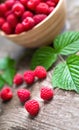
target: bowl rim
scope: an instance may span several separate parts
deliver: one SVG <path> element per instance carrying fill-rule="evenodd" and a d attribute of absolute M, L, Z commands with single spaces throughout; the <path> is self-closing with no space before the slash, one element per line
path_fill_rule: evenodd
<path fill-rule="evenodd" d="M 19 34 L 12 34 L 8 35 L 6 34 L 2 31 L 0 31 L 0 34 L 3 36 L 5 36 L 9 38 L 14 37 L 12 38 L 19 36 L 24 36 L 22 35 L 26 33 L 30 33 L 30 31 L 32 31 L 38 28 L 42 25 L 48 20 L 52 17 L 50 16 L 53 16 L 59 8 L 63 1 L 64 0 L 59 0 L 58 4 L 57 5 L 54 10 L 54 11 L 51 12 L 44 20 L 39 23 L 34 27 L 30 30 L 23 32 Z"/>

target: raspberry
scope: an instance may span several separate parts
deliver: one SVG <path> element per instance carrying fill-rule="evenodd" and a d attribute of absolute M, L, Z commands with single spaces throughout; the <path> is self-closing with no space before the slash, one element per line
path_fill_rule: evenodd
<path fill-rule="evenodd" d="M 14 28 L 16 25 L 18 21 L 17 20 L 16 16 L 13 14 L 11 14 L 7 16 L 7 21 L 11 26 L 12 27 Z"/>
<path fill-rule="evenodd" d="M 23 83 L 23 78 L 21 74 L 17 74 L 15 75 L 13 80 L 14 84 L 19 85 Z"/>
<path fill-rule="evenodd" d="M 54 93 L 53 89 L 46 87 L 42 87 L 41 90 L 40 97 L 44 100 L 51 100 L 53 98 L 54 94 Z"/>
<path fill-rule="evenodd" d="M 0 16 L 2 16 L 6 13 L 7 9 L 7 7 L 5 3 L 1 3 L 3 4 L 0 4 Z"/>
<path fill-rule="evenodd" d="M 12 14 L 12 11 L 10 10 L 5 13 L 5 17 L 6 17 L 11 14 Z"/>
<path fill-rule="evenodd" d="M 23 5 L 20 3 L 18 2 L 14 4 L 12 8 L 12 10 L 16 16 L 22 16 L 23 12 L 24 14 L 25 9 Z"/>
<path fill-rule="evenodd" d="M 36 7 L 40 2 L 40 0 L 30 0 L 27 2 L 27 6 L 29 9 L 34 11 Z"/>
<path fill-rule="evenodd" d="M 6 86 L 7 87 L 4 87 L 1 91 L 1 97 L 3 101 L 7 101 L 11 99 L 13 96 L 12 92 L 10 88 Z"/>
<path fill-rule="evenodd" d="M 29 113 L 31 116 L 36 116 L 38 113 L 40 108 L 39 104 L 36 100 L 32 99 L 33 100 L 29 100 L 29 101 L 25 103 L 25 108 Z"/>
<path fill-rule="evenodd" d="M 2 29 L 1 27 L 2 31 L 3 31 L 7 34 L 11 34 L 12 32 L 12 30 L 10 24 L 7 22 L 6 22 L 2 25 Z"/>
<path fill-rule="evenodd" d="M 47 0 L 46 4 L 50 7 L 55 7 L 56 4 L 50 0 Z"/>
<path fill-rule="evenodd" d="M 60 0 L 52 0 L 57 4 L 59 1 Z"/>
<path fill-rule="evenodd" d="M 27 1 L 29 0 L 20 0 L 20 1 L 26 8 L 27 5 Z"/>
<path fill-rule="evenodd" d="M 44 20 L 47 16 L 48 15 L 42 14 L 36 14 L 38 15 L 34 15 L 33 20 L 34 18 L 35 24 L 37 24 Z"/>
<path fill-rule="evenodd" d="M 15 0 L 6 0 L 6 2 L 5 3 L 8 9 L 11 9 L 13 5 L 15 2 Z"/>
<path fill-rule="evenodd" d="M 5 19 L 1 17 L 0 18 L 0 29 L 5 22 Z"/>
<path fill-rule="evenodd" d="M 27 84 L 32 84 L 34 81 L 35 75 L 34 77 L 34 72 L 30 70 L 29 70 L 25 72 L 24 75 L 24 79 Z"/>
<path fill-rule="evenodd" d="M 45 3 L 44 2 L 41 2 L 37 5 L 36 10 L 37 13 L 49 14 L 49 6 Z"/>
<path fill-rule="evenodd" d="M 33 17 L 33 13 L 30 11 L 25 11 L 22 17 L 22 21 L 23 20 L 27 17 Z"/>
<path fill-rule="evenodd" d="M 24 27 L 25 31 L 26 31 L 34 27 L 35 23 L 33 19 L 34 18 L 28 17 L 25 19 L 24 19 L 22 23 Z"/>
<path fill-rule="evenodd" d="M 19 22 L 16 26 L 15 30 L 15 34 L 18 34 L 24 32 L 24 28 L 22 24 L 20 23 Z"/>
<path fill-rule="evenodd" d="M 46 78 L 47 74 L 46 69 L 42 66 L 37 66 L 35 69 L 34 74 L 35 72 L 35 76 L 39 78 L 39 79 Z"/>
<path fill-rule="evenodd" d="M 54 9 L 54 7 L 49 7 L 49 13 L 51 13 Z"/>
<path fill-rule="evenodd" d="M 30 98 L 30 91 L 26 89 L 19 89 L 17 92 L 18 98 L 19 96 L 20 101 L 24 103 L 25 102 Z"/>

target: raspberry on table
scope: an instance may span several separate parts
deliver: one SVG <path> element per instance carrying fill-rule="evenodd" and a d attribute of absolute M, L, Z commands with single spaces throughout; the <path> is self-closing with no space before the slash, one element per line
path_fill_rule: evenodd
<path fill-rule="evenodd" d="M 7 86 L 5 86 L 1 91 L 0 95 L 2 100 L 5 101 L 9 101 L 13 96 L 13 95 L 11 90 L 12 89 Z"/>
<path fill-rule="evenodd" d="M 14 4 L 12 8 L 13 13 L 17 16 L 19 17 L 22 16 L 25 10 L 24 6 L 19 2 L 18 2 Z"/>
<path fill-rule="evenodd" d="M 33 18 L 35 22 L 35 24 L 37 24 L 44 20 L 47 16 L 48 15 L 42 14 L 36 14 L 36 16 L 35 14 Z"/>
<path fill-rule="evenodd" d="M 17 85 L 21 85 L 23 82 L 23 76 L 21 74 L 17 74 L 14 76 L 13 83 Z"/>
<path fill-rule="evenodd" d="M 50 88 L 46 87 L 42 87 L 40 92 L 40 96 L 42 99 L 47 101 L 52 99 L 54 95 L 54 90 Z"/>
<path fill-rule="evenodd" d="M 17 92 L 18 97 L 22 103 L 26 102 L 30 97 L 30 91 L 26 89 L 19 89 Z"/>
<path fill-rule="evenodd" d="M 13 26 L 13 28 L 17 25 L 18 21 L 15 15 L 13 14 L 9 14 L 11 15 L 8 15 L 6 19 L 7 21 L 11 26 L 12 28 Z"/>
<path fill-rule="evenodd" d="M 47 73 L 46 69 L 42 66 L 37 66 L 35 69 L 34 73 L 36 74 L 34 75 L 40 79 L 46 78 L 47 74 Z"/>
<path fill-rule="evenodd" d="M 24 74 L 24 81 L 28 84 L 32 84 L 33 83 L 35 78 L 34 73 L 33 71 L 29 70 L 27 71 L 25 71 Z"/>
<path fill-rule="evenodd" d="M 27 31 L 33 28 L 35 24 L 35 20 L 34 22 L 33 18 L 29 17 L 26 17 L 22 22 L 22 23 L 24 27 L 25 31 Z"/>
<path fill-rule="evenodd" d="M 40 13 L 44 14 L 47 14 L 48 16 L 49 12 L 49 7 L 46 3 L 42 2 L 41 2 L 37 5 L 36 10 L 36 12 L 42 14 Z"/>
<path fill-rule="evenodd" d="M 29 9 L 35 11 L 36 6 L 40 3 L 40 0 L 29 0 L 27 3 L 28 10 Z"/>
<path fill-rule="evenodd" d="M 0 18 L 0 30 L 2 26 L 5 22 L 5 19 L 1 17 Z"/>
<path fill-rule="evenodd" d="M 4 23 L 1 28 L 4 33 L 7 34 L 11 34 L 12 33 L 12 29 L 9 23 L 8 22 L 4 22 Z"/>
<path fill-rule="evenodd" d="M 24 32 L 24 26 L 20 23 L 19 22 L 16 26 L 15 30 L 15 34 L 19 34 L 23 32 Z"/>
<path fill-rule="evenodd" d="M 37 102 L 39 101 L 37 101 L 33 99 L 28 101 L 25 103 L 25 108 L 30 115 L 32 116 L 36 116 L 38 114 L 40 107 L 39 103 Z"/>
<path fill-rule="evenodd" d="M 26 11 L 23 13 L 22 20 L 23 20 L 28 17 L 33 17 L 33 13 L 30 11 Z"/>

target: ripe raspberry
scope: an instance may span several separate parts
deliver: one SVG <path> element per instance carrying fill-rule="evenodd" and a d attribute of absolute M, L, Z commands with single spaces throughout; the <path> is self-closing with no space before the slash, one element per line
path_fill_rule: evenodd
<path fill-rule="evenodd" d="M 46 78 L 47 74 L 46 69 L 42 66 L 37 66 L 35 69 L 34 74 L 35 72 L 35 76 L 39 78 L 39 79 Z"/>
<path fill-rule="evenodd" d="M 5 13 L 5 17 L 6 17 L 11 14 L 12 14 L 12 10 L 10 10 Z"/>
<path fill-rule="evenodd" d="M 50 1 L 52 0 L 47 0 L 46 3 L 49 7 L 55 7 L 56 6 L 55 2 Z"/>
<path fill-rule="evenodd" d="M 18 98 L 19 96 L 20 101 L 24 103 L 25 102 L 30 98 L 30 91 L 26 89 L 19 89 L 17 92 Z"/>
<path fill-rule="evenodd" d="M 26 11 L 23 13 L 22 20 L 23 20 L 27 17 L 33 17 L 33 13 L 30 11 Z"/>
<path fill-rule="evenodd" d="M 26 8 L 27 5 L 27 1 L 29 0 L 20 0 L 20 1 Z"/>
<path fill-rule="evenodd" d="M 15 34 L 19 34 L 23 32 L 24 32 L 24 28 L 22 24 L 20 23 L 19 22 L 16 26 L 15 30 Z"/>
<path fill-rule="evenodd" d="M 11 34 L 12 32 L 12 30 L 10 24 L 7 22 L 6 22 L 2 25 L 2 29 L 1 27 L 2 31 L 3 31 L 7 34 Z"/>
<path fill-rule="evenodd" d="M 15 2 L 15 0 L 6 0 L 5 3 L 8 9 L 11 9 L 13 5 Z"/>
<path fill-rule="evenodd" d="M 24 79 L 27 84 L 32 84 L 34 81 L 35 75 L 34 77 L 34 72 L 30 70 L 26 71 L 25 71 L 24 75 Z"/>
<path fill-rule="evenodd" d="M 57 4 L 59 1 L 60 0 L 52 0 Z"/>
<path fill-rule="evenodd" d="M 25 103 L 25 108 L 29 113 L 31 116 L 36 116 L 38 113 L 40 108 L 39 104 L 36 100 L 32 99 L 33 100 L 29 100 L 29 101 Z"/>
<path fill-rule="evenodd" d="M 51 100 L 53 98 L 54 94 L 54 93 L 53 89 L 46 87 L 42 87 L 41 90 L 40 97 L 44 100 Z"/>
<path fill-rule="evenodd" d="M 29 0 L 27 3 L 27 7 L 31 10 L 35 11 L 36 6 L 40 3 L 40 0 Z"/>
<path fill-rule="evenodd" d="M 18 2 L 14 4 L 12 8 L 12 10 L 16 16 L 22 16 L 25 10 L 24 6 L 20 3 Z"/>
<path fill-rule="evenodd" d="M 5 22 L 5 19 L 1 17 L 0 18 L 0 29 Z"/>
<path fill-rule="evenodd" d="M 4 87 L 1 91 L 1 97 L 3 101 L 7 101 L 11 99 L 13 96 L 12 92 L 10 88 L 6 86 L 7 87 Z"/>
<path fill-rule="evenodd" d="M 15 75 L 13 80 L 14 84 L 19 85 L 23 83 L 23 78 L 21 74 L 17 74 Z"/>
<path fill-rule="evenodd" d="M 9 14 L 11 15 L 8 15 L 6 19 L 7 19 L 7 21 L 11 26 L 12 27 L 14 28 L 18 22 L 18 21 L 15 15 L 13 14 Z"/>
<path fill-rule="evenodd" d="M 41 13 L 45 14 L 49 14 L 49 7 L 46 3 L 42 2 L 41 2 L 37 5 L 36 10 L 36 12 L 41 14 Z"/>
<path fill-rule="evenodd" d="M 7 9 L 7 7 L 5 3 L 1 3 L 3 4 L 0 4 L 0 16 L 2 16 L 6 13 Z"/>
<path fill-rule="evenodd" d="M 56 8 L 53 7 L 49 7 L 49 14 Z"/>
<path fill-rule="evenodd" d="M 47 16 L 48 15 L 42 14 L 36 14 L 36 16 L 35 14 L 33 18 L 35 22 L 35 24 L 37 24 L 44 20 Z"/>
<path fill-rule="evenodd" d="M 28 17 L 25 19 L 24 19 L 22 23 L 24 27 L 25 31 L 26 31 L 34 27 L 35 23 L 33 19 L 34 18 Z"/>

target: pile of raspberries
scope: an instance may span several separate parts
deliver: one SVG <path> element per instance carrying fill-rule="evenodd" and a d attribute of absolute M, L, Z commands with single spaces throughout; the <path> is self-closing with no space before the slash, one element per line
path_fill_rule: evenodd
<path fill-rule="evenodd" d="M 45 19 L 54 9 L 58 3 L 59 0 L 6 0 L 5 2 L 0 4 L 0 30 L 1 30 L 6 34 L 19 34 L 23 32 L 27 31 L 31 29 L 36 25 Z"/>
<path fill-rule="evenodd" d="M 47 73 L 46 69 L 42 66 L 37 66 L 34 71 L 31 70 L 25 71 L 23 75 L 19 74 L 16 74 L 14 77 L 13 83 L 17 86 L 22 84 L 24 82 L 27 84 L 33 84 L 35 80 L 35 78 L 38 79 L 42 79 L 46 78 L 47 74 Z M 37 115 L 40 109 L 40 103 L 35 99 L 30 99 L 31 97 L 31 93 L 28 89 L 22 88 L 21 88 L 17 90 L 17 95 L 21 103 L 24 103 L 25 108 L 30 115 L 34 117 L 35 116 Z M 54 90 L 53 89 L 46 86 L 42 86 L 40 89 L 40 98 L 45 101 L 49 101 L 53 98 L 54 94 Z M 0 95 L 1 99 L 4 101 L 10 101 L 8 100 L 12 99 L 13 95 L 11 88 L 7 86 L 6 86 L 1 90 Z"/>

